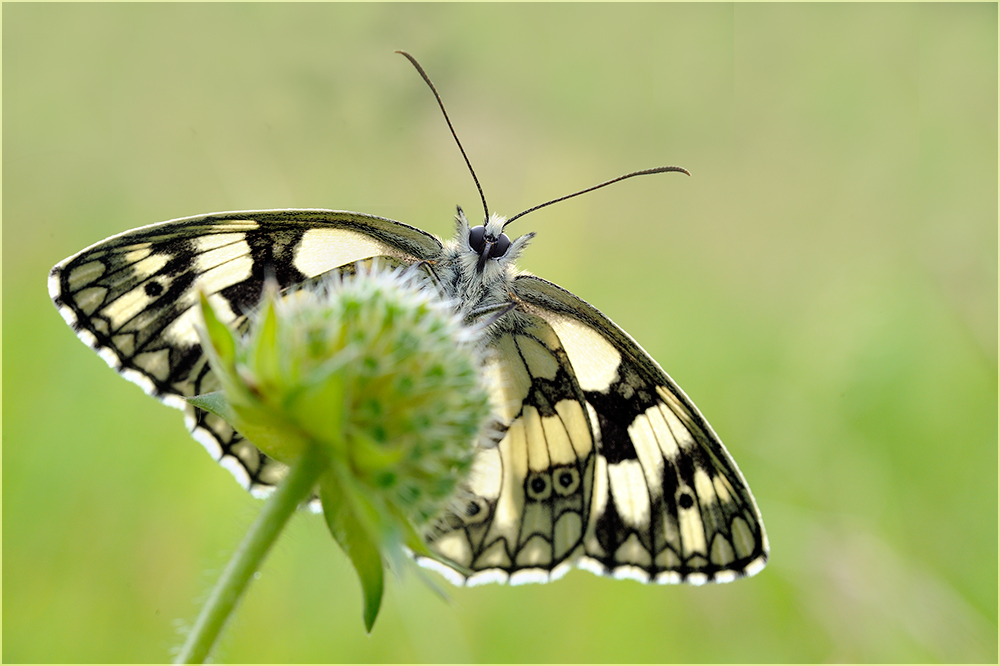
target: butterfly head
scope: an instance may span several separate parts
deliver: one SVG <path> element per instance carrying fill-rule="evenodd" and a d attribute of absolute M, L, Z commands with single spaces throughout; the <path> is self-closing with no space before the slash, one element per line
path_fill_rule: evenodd
<path fill-rule="evenodd" d="M 534 235 L 533 233 L 526 234 L 512 241 L 503 231 L 507 219 L 497 214 L 491 214 L 484 224 L 471 227 L 459 206 L 457 219 L 459 230 L 459 240 L 464 239 L 470 257 L 475 257 L 475 273 L 482 275 L 492 271 L 489 267 L 491 259 L 498 267 L 511 263 L 518 256 Z"/>
<path fill-rule="evenodd" d="M 502 259 L 510 249 L 511 243 L 510 239 L 502 230 L 502 224 L 503 218 L 493 215 L 485 225 L 478 225 L 470 229 L 469 238 L 469 243 L 472 250 L 479 255 L 477 266 L 477 272 L 482 272 L 488 259 Z"/>

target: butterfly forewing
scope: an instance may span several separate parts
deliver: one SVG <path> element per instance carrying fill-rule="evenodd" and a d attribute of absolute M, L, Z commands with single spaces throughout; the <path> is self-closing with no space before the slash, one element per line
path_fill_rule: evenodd
<path fill-rule="evenodd" d="M 186 411 L 186 422 L 193 435 L 250 490 L 260 490 L 275 484 L 285 468 L 268 458 L 219 417 L 188 405 L 184 398 L 216 390 L 218 386 L 199 343 L 195 325 L 199 292 L 206 294 L 222 321 L 237 328 L 259 301 L 265 279 L 274 280 L 282 290 L 365 260 L 379 258 L 390 265 L 410 264 L 439 256 L 441 243 L 430 234 L 384 218 L 348 212 L 308 209 L 224 213 L 186 218 L 140 228 L 102 241 L 53 267 L 49 279 L 50 296 L 81 339 L 98 352 L 113 368 L 163 402 Z"/>
<path fill-rule="evenodd" d="M 615 575 L 662 582 L 688 582 L 723 581 L 755 573 L 766 563 L 767 543 L 758 510 L 739 469 L 704 418 L 672 380 L 635 341 L 595 308 L 552 283 L 530 276 L 521 276 L 514 282 L 516 294 L 550 323 L 559 335 L 579 379 L 590 413 L 595 417 L 598 452 L 593 503 L 582 565 Z"/>

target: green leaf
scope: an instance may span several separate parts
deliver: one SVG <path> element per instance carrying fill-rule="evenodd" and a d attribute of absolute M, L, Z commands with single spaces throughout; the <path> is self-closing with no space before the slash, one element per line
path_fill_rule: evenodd
<path fill-rule="evenodd" d="M 379 611 L 384 587 L 384 575 L 381 556 L 376 539 L 372 535 L 365 519 L 359 515 L 357 501 L 360 497 L 349 497 L 349 481 L 346 474 L 337 474 L 334 470 L 336 464 L 320 479 L 320 496 L 326 521 L 332 535 L 350 559 L 359 577 L 363 589 L 364 603 L 363 618 L 367 633 L 371 632 Z"/>
<path fill-rule="evenodd" d="M 226 399 L 224 391 L 216 391 L 214 392 L 198 395 L 185 398 L 187 402 L 193 406 L 209 412 L 221 418 L 231 424 L 235 422 L 235 415 L 229 403 Z"/>
<path fill-rule="evenodd" d="M 297 387 L 295 391 L 289 391 L 287 403 L 283 406 L 290 417 L 327 449 L 330 454 L 343 458 L 345 454 L 345 395 L 344 378 L 342 374 L 332 374 L 322 378 L 322 380 L 312 385 Z"/>
<path fill-rule="evenodd" d="M 278 325 L 274 299 L 277 295 L 269 291 L 264 303 L 264 310 L 263 317 L 254 328 L 253 339 L 249 347 L 251 351 L 251 356 L 248 360 L 249 365 L 255 373 L 257 377 L 268 382 L 281 381 L 280 362 L 277 337 L 278 331 Z"/>
<path fill-rule="evenodd" d="M 204 293 L 199 293 L 201 309 L 205 326 L 205 331 L 217 357 L 227 368 L 232 368 L 235 363 L 235 355 L 236 347 L 233 335 L 227 326 L 219 320 Z"/>

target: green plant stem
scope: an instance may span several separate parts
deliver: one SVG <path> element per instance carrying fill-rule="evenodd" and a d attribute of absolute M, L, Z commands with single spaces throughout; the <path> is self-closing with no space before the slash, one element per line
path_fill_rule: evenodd
<path fill-rule="evenodd" d="M 291 466 L 288 473 L 265 504 L 260 514 L 234 553 L 198 617 L 174 663 L 204 663 L 237 603 L 283 528 L 298 506 L 310 496 L 327 464 L 318 446 L 307 446 L 299 460 Z"/>

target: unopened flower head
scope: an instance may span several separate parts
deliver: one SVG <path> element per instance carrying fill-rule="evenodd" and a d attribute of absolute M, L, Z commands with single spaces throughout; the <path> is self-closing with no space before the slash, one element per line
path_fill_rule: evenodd
<path fill-rule="evenodd" d="M 378 504 L 388 503 L 418 526 L 433 516 L 469 472 L 477 438 L 490 409 L 480 370 L 482 365 L 474 334 L 432 288 L 393 270 L 360 271 L 356 274 L 297 289 L 280 296 L 270 291 L 251 320 L 248 335 L 236 338 L 206 310 L 206 347 L 221 383 L 234 427 L 265 453 L 280 462 L 291 463 L 307 445 L 321 445 L 332 464 Z"/>

